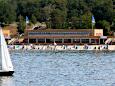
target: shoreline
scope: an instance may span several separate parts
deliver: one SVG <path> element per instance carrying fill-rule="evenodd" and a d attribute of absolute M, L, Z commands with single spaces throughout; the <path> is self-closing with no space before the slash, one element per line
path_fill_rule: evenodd
<path fill-rule="evenodd" d="M 88 50 L 102 50 L 100 51 L 105 50 L 115 51 L 115 45 L 34 45 L 30 44 L 32 45 L 8 45 L 8 49 L 11 50 L 31 50 L 46 51 L 73 51 Z"/>

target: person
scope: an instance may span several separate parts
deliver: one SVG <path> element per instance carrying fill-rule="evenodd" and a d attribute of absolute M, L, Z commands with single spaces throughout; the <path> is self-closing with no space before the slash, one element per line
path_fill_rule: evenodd
<path fill-rule="evenodd" d="M 84 49 L 88 49 L 88 45 L 86 43 L 84 46 Z"/>
<path fill-rule="evenodd" d="M 73 46 L 75 47 L 75 49 L 79 48 L 76 46 L 78 45 Z"/>

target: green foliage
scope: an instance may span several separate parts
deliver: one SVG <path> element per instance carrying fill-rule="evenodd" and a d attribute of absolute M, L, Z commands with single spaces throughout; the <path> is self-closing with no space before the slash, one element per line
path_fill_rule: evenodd
<path fill-rule="evenodd" d="M 110 26 L 111 26 L 109 22 L 105 20 L 100 20 L 99 22 L 98 20 L 98 25 L 102 28 L 104 29 L 104 34 L 107 35 L 108 35 L 108 32 L 110 32 Z"/>
<path fill-rule="evenodd" d="M 19 33 L 23 33 L 25 28 L 26 28 L 26 22 L 24 20 L 23 16 L 19 15 L 18 20 L 19 18 L 18 29 Z"/>
<path fill-rule="evenodd" d="M 37 21 L 36 17 L 33 15 L 32 14 L 31 21 L 31 22 L 35 24 Z"/>
<path fill-rule="evenodd" d="M 14 22 L 16 18 L 16 14 L 15 9 L 17 8 L 13 7 L 13 6 L 9 0 L 0 0 L 0 22 L 5 23 L 9 23 Z"/>
<path fill-rule="evenodd" d="M 90 29 L 91 27 L 91 16 L 94 15 L 96 22 L 96 28 L 103 28 L 108 31 L 113 30 L 114 30 L 115 26 L 114 22 L 115 18 L 114 12 L 113 9 L 113 5 L 112 0 L 0 0 L 0 22 L 5 23 L 11 23 L 15 21 L 19 23 L 18 26 L 24 28 L 19 30 L 21 30 L 22 32 L 25 27 L 25 23 L 24 25 L 25 19 L 25 18 L 27 15 L 31 23 L 41 22 L 45 22 L 46 23 L 48 28 L 54 28 L 52 29 L 58 28 L 62 29 L 69 28 L 73 29 L 74 28 L 79 29 L 86 28 Z M 20 15 L 23 17 L 21 21 L 20 19 Z"/>

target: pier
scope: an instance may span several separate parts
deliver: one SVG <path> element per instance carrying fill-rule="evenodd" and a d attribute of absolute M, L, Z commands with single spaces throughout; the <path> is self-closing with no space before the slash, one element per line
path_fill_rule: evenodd
<path fill-rule="evenodd" d="M 9 50 L 32 50 L 47 51 L 71 51 L 86 50 L 106 50 L 115 51 L 115 45 L 10 45 L 8 46 Z"/>

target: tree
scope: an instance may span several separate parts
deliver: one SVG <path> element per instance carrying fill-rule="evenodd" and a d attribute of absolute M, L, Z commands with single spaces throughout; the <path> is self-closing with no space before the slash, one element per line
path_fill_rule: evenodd
<path fill-rule="evenodd" d="M 24 29 L 26 28 L 26 22 L 24 20 L 23 16 L 20 15 L 18 18 L 19 18 L 18 29 L 19 33 L 24 33 Z"/>
<path fill-rule="evenodd" d="M 11 23 L 14 22 L 16 18 L 16 14 L 15 9 L 10 3 L 12 3 L 8 0 L 0 0 L 0 22 L 3 22 L 9 24 L 7 23 Z"/>
<path fill-rule="evenodd" d="M 33 15 L 32 14 L 31 21 L 31 22 L 35 24 L 37 21 L 36 17 Z"/>
<path fill-rule="evenodd" d="M 101 20 L 97 22 L 97 25 L 99 25 L 99 27 L 104 29 L 104 34 L 107 35 L 108 35 L 108 33 L 110 30 L 110 26 L 111 26 L 109 22 L 105 20 Z"/>
<path fill-rule="evenodd" d="M 74 29 L 72 28 L 78 29 L 87 28 L 91 28 L 91 16 L 93 15 L 95 16 L 96 24 L 96 28 L 102 28 L 103 24 L 102 26 L 103 21 L 106 21 L 106 25 L 108 21 L 108 23 L 112 26 L 109 28 L 108 29 L 110 30 L 114 30 L 115 26 L 114 24 L 115 18 L 114 12 L 113 9 L 113 5 L 112 0 L 0 0 L 0 22 L 9 24 L 10 23 L 15 22 L 20 23 L 18 22 L 23 23 L 20 25 L 24 26 L 25 20 L 25 18 L 27 15 L 31 23 L 41 22 L 45 22 L 46 23 L 48 28 L 53 28 L 53 29 L 57 28 L 66 29 L 64 28 L 69 28 Z M 20 14 L 22 18 L 23 17 L 21 21 L 20 22 L 20 18 L 19 20 Z M 103 27 L 105 29 L 107 29 L 108 28 Z"/>

